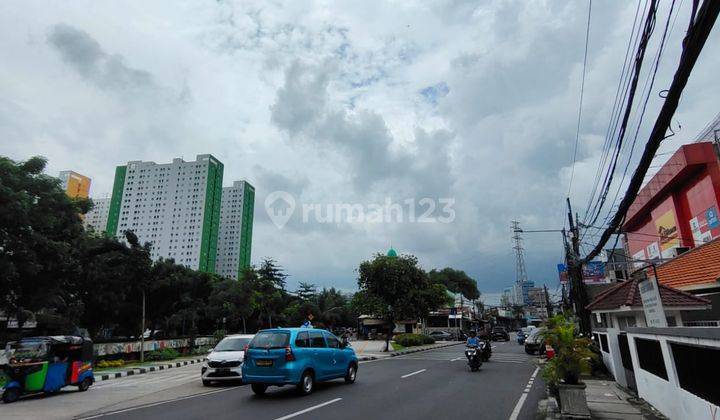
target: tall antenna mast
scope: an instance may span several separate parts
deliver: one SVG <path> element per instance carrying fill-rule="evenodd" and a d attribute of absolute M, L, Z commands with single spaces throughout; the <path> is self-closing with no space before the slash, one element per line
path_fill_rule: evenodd
<path fill-rule="evenodd" d="M 521 235 L 520 221 L 512 221 L 513 234 L 512 238 L 514 242 L 513 250 L 515 250 L 516 258 L 516 304 L 524 304 L 523 285 L 528 279 L 524 259 L 523 248 L 522 243 L 523 239 Z"/>

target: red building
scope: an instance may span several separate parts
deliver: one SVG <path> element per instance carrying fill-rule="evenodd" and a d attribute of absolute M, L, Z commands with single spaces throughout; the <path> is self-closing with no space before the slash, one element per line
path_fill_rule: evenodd
<path fill-rule="evenodd" d="M 626 245 L 630 257 L 639 260 L 672 258 L 687 250 L 709 242 L 713 239 L 720 237 L 720 221 L 718 215 L 720 199 L 720 163 L 716 146 L 709 142 L 691 144 L 680 147 L 646 185 L 642 188 L 627 214 L 623 229 L 626 234 Z"/>

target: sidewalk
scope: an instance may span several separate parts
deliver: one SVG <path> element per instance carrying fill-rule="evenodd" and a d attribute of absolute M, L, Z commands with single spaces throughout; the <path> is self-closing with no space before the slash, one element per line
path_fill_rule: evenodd
<path fill-rule="evenodd" d="M 612 381 L 606 380 L 585 379 L 587 400 L 592 419 L 607 419 L 640 420 L 648 419 L 652 420 L 665 419 L 662 415 L 641 399 L 632 396 Z M 561 419 L 560 411 L 554 398 L 549 398 L 540 402 L 539 413 L 545 413 L 545 419 Z"/>

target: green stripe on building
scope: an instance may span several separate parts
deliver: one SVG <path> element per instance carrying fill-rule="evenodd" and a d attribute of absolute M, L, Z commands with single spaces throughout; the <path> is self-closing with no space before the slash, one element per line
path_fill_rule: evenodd
<path fill-rule="evenodd" d="M 204 211 L 199 264 L 199 271 L 214 273 L 217 253 L 217 242 L 219 229 L 220 213 L 222 194 L 222 185 L 224 165 L 218 161 L 213 157 L 210 158 L 208 168 L 205 203 Z"/>
<path fill-rule="evenodd" d="M 243 191 L 243 204 L 239 260 L 238 274 L 242 273 L 244 269 L 250 266 L 251 260 L 251 254 L 252 236 L 254 212 L 254 206 L 255 190 L 253 186 L 246 182 Z"/>
<path fill-rule="evenodd" d="M 108 217 L 105 231 L 108 236 L 116 236 L 119 222 L 120 211 L 123 197 L 127 166 L 118 166 L 116 169 Z"/>

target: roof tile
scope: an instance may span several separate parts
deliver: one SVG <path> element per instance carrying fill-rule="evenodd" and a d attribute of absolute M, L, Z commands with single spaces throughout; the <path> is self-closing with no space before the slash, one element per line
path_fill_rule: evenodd
<path fill-rule="evenodd" d="M 586 308 L 590 310 L 604 310 L 615 309 L 625 306 L 635 307 L 642 306 L 642 302 L 638 287 L 639 280 L 634 279 L 629 281 L 620 283 L 603 293 L 597 296 Z M 664 284 L 659 284 L 662 303 L 664 307 L 683 306 L 705 306 L 710 304 L 709 300 L 688 293 L 668 286 Z"/>
<path fill-rule="evenodd" d="M 720 238 L 719 238 L 691 250 L 663 264 L 657 266 L 657 276 L 660 283 L 672 287 L 680 289 L 703 285 L 708 285 L 708 287 L 717 286 L 720 278 Z"/>

